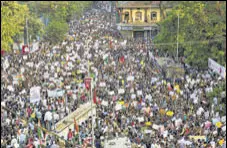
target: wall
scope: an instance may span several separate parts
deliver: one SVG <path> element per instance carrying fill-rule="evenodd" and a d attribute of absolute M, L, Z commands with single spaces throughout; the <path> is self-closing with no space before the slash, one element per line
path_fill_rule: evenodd
<path fill-rule="evenodd" d="M 142 14 L 142 19 L 141 21 L 137 21 L 137 22 L 141 22 L 141 23 L 145 21 L 145 9 L 141 9 L 139 10 L 135 8 L 133 8 L 132 11 L 133 22 L 131 19 L 131 10 L 129 9 L 123 9 L 122 12 L 122 19 L 121 21 L 122 23 L 125 18 L 125 14 L 123 13 L 129 12 L 129 23 L 133 23 L 131 22 L 135 23 L 136 13 L 137 12 L 141 12 Z M 151 12 L 153 12 L 153 11 L 157 12 L 157 20 L 154 22 L 159 22 L 161 19 L 160 11 L 159 8 L 148 8 L 147 11 L 147 19 L 148 23 L 152 23 L 151 18 Z M 171 9 L 168 9 L 169 12 Z"/>
<path fill-rule="evenodd" d="M 131 31 L 121 30 L 120 33 L 125 37 L 127 37 L 132 38 L 133 36 L 133 31 Z"/>

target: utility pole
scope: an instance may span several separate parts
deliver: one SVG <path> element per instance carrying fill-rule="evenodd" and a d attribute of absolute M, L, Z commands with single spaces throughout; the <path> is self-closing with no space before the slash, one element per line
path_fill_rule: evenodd
<path fill-rule="evenodd" d="M 178 14 L 178 22 L 177 35 L 177 62 L 179 62 L 178 57 L 178 43 L 179 45 L 178 41 L 179 31 L 179 11 Z"/>

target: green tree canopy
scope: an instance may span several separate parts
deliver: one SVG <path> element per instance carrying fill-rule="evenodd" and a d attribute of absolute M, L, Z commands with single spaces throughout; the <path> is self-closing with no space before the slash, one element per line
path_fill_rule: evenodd
<path fill-rule="evenodd" d="M 28 8 L 26 5 L 21 5 L 19 4 L 15 1 L 3 1 L 5 2 L 1 2 L 1 49 L 3 49 L 7 51 L 10 51 L 10 46 L 13 42 L 13 37 L 18 34 L 22 32 L 24 29 L 25 21 L 25 17 L 28 16 L 29 13 Z"/>
<path fill-rule="evenodd" d="M 58 43 L 64 39 L 67 31 L 68 31 L 69 27 L 68 29 L 68 24 L 66 22 L 57 20 L 52 20 L 49 25 L 48 25 L 46 29 L 46 33 L 45 37 L 46 41 L 47 41 L 53 44 L 57 44 Z"/>
<path fill-rule="evenodd" d="M 186 57 L 186 62 L 192 66 L 197 66 L 201 68 L 206 68 L 207 64 L 208 58 L 213 58 L 218 62 L 225 65 L 225 59 L 223 47 L 222 45 L 225 40 L 223 36 L 223 31 L 226 27 L 226 2 L 218 3 L 202 2 L 182 1 L 175 7 L 173 9 L 167 17 L 160 24 L 160 32 L 154 40 L 158 48 L 164 52 L 168 52 L 176 57 L 176 50 L 178 19 L 178 13 L 180 22 L 179 33 L 178 40 L 179 38 L 179 54 Z M 169 43 L 171 44 L 158 44 L 163 43 Z"/>

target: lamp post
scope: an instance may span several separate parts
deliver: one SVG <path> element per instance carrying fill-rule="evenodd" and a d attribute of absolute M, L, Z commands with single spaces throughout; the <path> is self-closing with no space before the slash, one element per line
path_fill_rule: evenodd
<path fill-rule="evenodd" d="M 179 12 L 178 15 L 178 22 L 177 35 L 177 62 L 179 62 L 178 57 L 178 43 L 179 45 L 178 41 L 179 31 Z"/>

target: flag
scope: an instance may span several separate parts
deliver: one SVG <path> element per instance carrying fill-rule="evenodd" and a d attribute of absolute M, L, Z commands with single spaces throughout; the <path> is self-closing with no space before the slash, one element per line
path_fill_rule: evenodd
<path fill-rule="evenodd" d="M 75 117 L 74 119 L 74 128 L 77 133 L 79 132 L 79 127 L 77 123 L 76 122 Z"/>
<path fill-rule="evenodd" d="M 87 90 L 89 90 L 91 85 L 91 78 L 85 78 L 84 82 L 85 80 L 85 86 Z"/>
<path fill-rule="evenodd" d="M 39 139 L 42 139 L 43 137 L 43 132 L 41 128 L 42 127 L 38 127 L 38 135 Z"/>
<path fill-rule="evenodd" d="M 96 98 L 96 89 L 95 87 L 93 94 L 93 102 L 96 104 L 97 103 Z"/>

